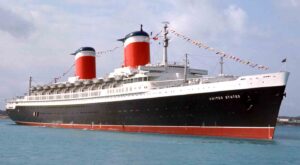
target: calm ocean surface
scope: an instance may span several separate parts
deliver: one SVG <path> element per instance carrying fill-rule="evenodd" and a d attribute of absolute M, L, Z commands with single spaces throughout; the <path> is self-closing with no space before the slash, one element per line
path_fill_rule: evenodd
<path fill-rule="evenodd" d="M 300 127 L 290 126 L 281 126 L 277 127 L 274 141 L 267 141 L 245 140 L 181 136 L 177 136 L 146 134 L 107 132 L 79 130 L 48 128 L 15 125 L 11 120 L 0 120 L 0 165 L 7 165 L 14 164 L 19 165 L 62 164 L 67 165 L 104 164 L 126 164 L 130 165 L 165 164 L 179 165 L 198 164 L 220 164 L 241 165 L 252 164 L 257 165 L 261 164 L 284 165 L 291 164 L 296 165 L 300 165 Z"/>

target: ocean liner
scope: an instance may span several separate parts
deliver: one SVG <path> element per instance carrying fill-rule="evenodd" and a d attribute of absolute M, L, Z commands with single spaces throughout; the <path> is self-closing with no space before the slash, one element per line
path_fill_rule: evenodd
<path fill-rule="evenodd" d="M 24 96 L 8 100 L 6 104 L 6 110 L 10 118 L 18 124 L 25 125 L 94 130 L 99 130 L 186 135 L 223 137 L 230 138 L 265 139 L 273 139 L 275 130 L 276 122 L 282 100 L 285 95 L 285 89 L 289 74 L 288 72 L 282 72 L 242 76 L 234 76 L 222 74 L 215 76 L 209 76 L 207 70 L 191 68 L 185 59 L 185 64 L 170 64 L 167 59 L 168 35 L 168 25 L 166 24 L 163 30 L 163 61 L 159 64 L 150 64 L 150 36 L 142 29 L 131 33 L 118 41 L 123 41 L 124 51 L 124 63 L 122 67 L 116 69 L 106 77 L 96 78 L 96 50 L 91 47 L 82 47 L 72 54 L 75 58 L 75 77 L 71 77 L 65 82 L 56 82 L 51 84 L 31 86 L 29 92 Z"/>

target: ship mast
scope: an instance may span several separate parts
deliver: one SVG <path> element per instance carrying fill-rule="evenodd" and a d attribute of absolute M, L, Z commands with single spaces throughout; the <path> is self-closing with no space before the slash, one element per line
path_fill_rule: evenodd
<path fill-rule="evenodd" d="M 223 76 L 223 67 L 224 61 L 223 57 L 220 57 L 220 63 L 219 61 L 220 65 L 220 76 Z"/>
<path fill-rule="evenodd" d="M 31 91 L 32 81 L 32 76 L 30 76 L 29 79 L 29 84 L 28 95 L 31 95 Z"/>
<path fill-rule="evenodd" d="M 166 68 L 168 64 L 167 55 L 167 49 L 169 41 L 169 38 L 167 36 L 168 32 L 167 27 L 168 29 L 168 25 L 169 23 L 167 22 L 162 22 L 164 23 L 163 38 L 163 47 L 164 45 L 163 52 L 163 58 L 162 65 L 166 66 L 164 67 Z"/>
<path fill-rule="evenodd" d="M 188 55 L 186 52 L 185 56 L 185 60 L 184 71 L 184 82 L 187 82 L 187 67 L 188 61 L 187 57 L 188 59 Z"/>

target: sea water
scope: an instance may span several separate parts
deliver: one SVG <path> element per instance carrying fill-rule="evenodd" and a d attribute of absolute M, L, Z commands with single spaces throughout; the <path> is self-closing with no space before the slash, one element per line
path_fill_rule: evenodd
<path fill-rule="evenodd" d="M 167 164 L 176 165 L 203 164 L 208 165 L 213 164 L 217 165 L 221 164 L 236 165 L 258 165 L 260 164 L 285 165 L 291 164 L 296 165 L 300 165 L 300 127 L 292 126 L 277 126 L 274 141 L 250 140 L 232 139 L 205 137 L 179 136 L 171 135 L 128 133 L 80 130 L 37 127 L 15 125 L 10 119 L 0 120 L 0 165 L 55 165 L 59 164 L 66 165 L 97 165 L 117 165 L 121 164 L 136 165 Z"/>

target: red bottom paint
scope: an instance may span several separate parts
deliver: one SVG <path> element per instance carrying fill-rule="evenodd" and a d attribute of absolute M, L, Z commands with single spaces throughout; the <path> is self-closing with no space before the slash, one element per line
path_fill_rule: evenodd
<path fill-rule="evenodd" d="M 258 139 L 263 139 L 268 140 L 273 139 L 274 131 L 274 127 L 230 127 L 208 126 L 143 126 L 121 125 L 110 125 L 76 124 L 50 123 L 26 122 L 17 121 L 16 123 L 21 125 L 42 126 L 58 128 L 83 129 L 92 130 L 118 131 L 127 132 L 135 132 L 150 133 L 171 134 L 184 135 L 207 136 L 223 137 L 234 138 Z"/>

